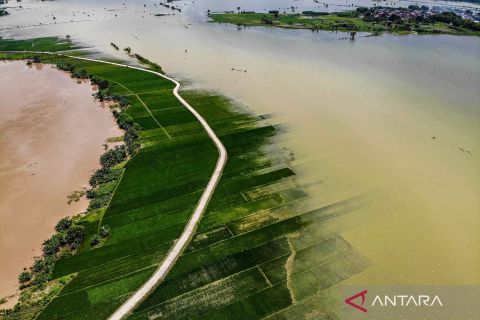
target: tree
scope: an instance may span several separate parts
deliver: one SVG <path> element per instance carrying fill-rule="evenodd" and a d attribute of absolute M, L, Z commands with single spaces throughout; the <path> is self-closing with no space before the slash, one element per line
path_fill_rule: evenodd
<path fill-rule="evenodd" d="M 61 232 L 67 230 L 72 224 L 73 223 L 71 218 L 70 217 L 66 217 L 64 218 L 63 218 L 56 224 L 55 229 L 57 232 Z"/>
<path fill-rule="evenodd" d="M 126 47 L 125 49 L 124 47 L 124 51 L 129 54 L 131 53 L 131 48 L 130 47 Z"/>
<path fill-rule="evenodd" d="M 28 282 L 32 279 L 32 274 L 28 271 L 24 271 L 19 275 L 18 279 L 20 283 L 20 284 L 24 284 Z"/>
<path fill-rule="evenodd" d="M 68 229 L 66 235 L 66 241 L 72 248 L 76 248 L 83 242 L 85 235 L 85 227 L 80 225 L 74 225 Z"/>
<path fill-rule="evenodd" d="M 43 243 L 43 247 L 42 249 L 45 255 L 53 255 L 58 252 L 59 249 L 63 243 L 63 235 L 59 234 L 55 234 L 49 239 L 44 241 Z"/>

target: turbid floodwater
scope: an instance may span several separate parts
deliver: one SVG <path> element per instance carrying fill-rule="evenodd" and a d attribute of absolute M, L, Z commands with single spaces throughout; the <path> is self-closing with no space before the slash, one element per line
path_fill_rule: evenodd
<path fill-rule="evenodd" d="M 472 37 L 432 36 L 405 36 L 357 37 L 356 41 L 342 40 L 345 34 L 264 28 L 240 28 L 235 26 L 206 23 L 206 10 L 236 10 L 238 5 L 244 10 L 271 10 L 295 5 L 307 9 L 321 10 L 320 5 L 305 1 L 244 1 L 232 3 L 208 1 L 175 3 L 184 10 L 174 16 L 156 17 L 152 14 L 171 12 L 150 2 L 120 4 L 114 1 L 70 1 L 27 3 L 0 22 L 5 36 L 26 37 L 69 34 L 74 39 L 103 53 L 126 59 L 127 55 L 110 47 L 112 41 L 122 48 L 127 46 L 156 62 L 176 78 L 188 80 L 190 87 L 216 90 L 239 101 L 258 113 L 274 114 L 274 121 L 286 124 L 290 131 L 282 137 L 281 144 L 293 151 L 296 160 L 292 162 L 301 182 L 324 181 L 309 188 L 309 192 L 326 203 L 353 195 L 369 193 L 376 197 L 371 206 L 341 219 L 345 231 L 342 235 L 371 262 L 371 266 L 349 281 L 364 284 L 480 284 L 480 162 L 480 39 Z M 336 11 L 346 5 L 342 2 L 328 8 Z M 395 5 L 407 5 L 406 0 Z"/>
<path fill-rule="evenodd" d="M 0 62 L 0 170 L 0 254 L 2 262 L 0 266 L 0 297 L 14 293 L 17 286 L 17 278 L 23 267 L 29 267 L 33 261 L 33 256 L 41 254 L 41 243 L 53 233 L 56 222 L 62 217 L 83 212 L 89 204 L 84 199 L 67 205 L 67 195 L 73 191 L 88 187 L 88 179 L 94 169 L 99 167 L 98 160 L 104 149 L 103 145 L 108 137 L 121 135 L 108 108 L 102 107 L 92 97 L 93 89 L 89 83 L 79 84 L 67 74 L 48 65 L 36 65 L 28 67 L 24 61 L 18 62 Z"/>

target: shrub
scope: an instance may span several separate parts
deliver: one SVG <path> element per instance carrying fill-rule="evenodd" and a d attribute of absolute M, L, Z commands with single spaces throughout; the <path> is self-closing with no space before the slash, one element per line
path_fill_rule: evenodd
<path fill-rule="evenodd" d="M 102 238 L 107 238 L 110 234 L 110 227 L 107 225 L 103 225 L 100 229 L 100 233 L 99 233 Z"/>
<path fill-rule="evenodd" d="M 130 103 L 128 99 L 128 97 L 121 95 L 114 95 L 110 97 L 112 98 L 110 99 L 117 101 L 119 105 L 122 109 L 126 108 Z"/>
<path fill-rule="evenodd" d="M 90 80 L 92 84 L 97 85 L 100 91 L 101 90 L 106 89 L 110 87 L 110 85 L 108 81 L 97 77 L 95 76 L 90 76 Z"/>
<path fill-rule="evenodd" d="M 53 255 L 58 252 L 59 249 L 63 243 L 63 235 L 59 234 L 55 234 L 49 239 L 44 241 L 43 243 L 43 247 L 42 249 L 45 255 Z"/>
<path fill-rule="evenodd" d="M 34 273 L 38 273 L 44 270 L 46 266 L 45 263 L 45 262 L 42 258 L 36 257 L 32 266 L 32 270 Z"/>
<path fill-rule="evenodd" d="M 64 71 L 71 72 L 75 69 L 75 65 L 72 64 L 67 62 L 60 62 L 56 64 L 57 68 Z"/>
<path fill-rule="evenodd" d="M 64 218 L 63 218 L 56 224 L 55 229 L 57 232 L 61 232 L 68 229 L 72 224 L 73 223 L 71 218 L 70 217 L 66 217 Z"/>
<path fill-rule="evenodd" d="M 111 95 L 111 88 L 110 86 L 104 89 L 101 89 L 97 92 L 93 94 L 94 98 L 100 100 L 98 101 L 103 101 L 108 100 L 112 98 Z"/>
<path fill-rule="evenodd" d="M 93 246 L 95 246 L 100 243 L 101 239 L 102 238 L 98 235 L 100 234 L 94 234 L 91 239 L 90 241 L 90 245 Z"/>
<path fill-rule="evenodd" d="M 20 284 L 24 284 L 28 282 L 32 279 L 32 274 L 28 271 L 24 271 L 19 275 L 18 279 L 20 283 Z"/>
<path fill-rule="evenodd" d="M 71 71 L 72 75 L 71 76 L 72 78 L 87 79 L 89 78 L 89 76 L 86 70 L 82 69 L 79 69 Z"/>
<path fill-rule="evenodd" d="M 39 273 L 41 274 L 35 274 L 35 276 L 33 278 L 32 284 L 35 285 L 40 285 L 48 281 L 50 277 L 49 274 L 43 273 Z"/>

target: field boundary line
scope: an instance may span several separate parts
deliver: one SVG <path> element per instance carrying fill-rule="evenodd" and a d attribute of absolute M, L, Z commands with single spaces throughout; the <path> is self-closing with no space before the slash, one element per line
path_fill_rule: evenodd
<path fill-rule="evenodd" d="M 140 102 L 160 128 L 162 129 L 169 139 L 173 139 L 169 134 L 165 128 L 156 118 L 148 107 L 144 102 L 139 96 L 140 95 L 134 92 L 126 86 L 116 81 L 112 80 L 108 78 L 104 78 L 104 79 L 112 82 L 117 84 L 125 89 L 131 93 L 127 96 L 133 96 L 138 99 L 139 103 Z M 167 91 L 169 90 L 165 90 L 163 91 Z"/>

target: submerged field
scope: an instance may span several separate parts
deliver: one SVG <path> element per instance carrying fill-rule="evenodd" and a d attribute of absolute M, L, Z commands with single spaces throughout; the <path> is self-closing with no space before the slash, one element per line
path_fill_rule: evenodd
<path fill-rule="evenodd" d="M 318 195 L 309 195 L 295 180 L 295 172 L 289 165 L 291 153 L 275 146 L 275 139 L 282 131 L 266 116 L 255 115 L 225 98 L 212 93 L 186 90 L 180 94 L 205 118 L 227 148 L 228 160 L 225 170 L 192 242 L 179 259 L 164 282 L 136 309 L 129 319 L 283 319 L 310 313 L 336 319 L 337 309 L 326 293 L 332 287 L 367 267 L 368 262 L 339 235 L 343 227 L 338 218 L 367 205 L 361 196 L 325 204 Z M 173 83 L 152 74 L 131 69 L 59 56 L 44 56 L 40 58 L 47 63 L 67 62 L 113 84 L 113 93 L 127 96 L 130 104 L 126 111 L 141 128 L 139 153 L 122 166 L 124 173 L 109 205 L 87 215 L 82 222 L 86 229 L 88 240 L 102 225 L 109 224 L 112 233 L 100 247 L 91 247 L 87 241 L 81 245 L 75 255 L 61 259 L 55 265 L 51 278 L 56 279 L 73 274 L 73 278 L 39 315 L 37 319 L 105 319 L 152 274 L 181 233 L 210 177 L 218 156 L 217 150 L 199 123 L 172 95 Z M 35 311 L 21 308 L 6 319 L 27 319 Z M 15 50 L 14 41 L 3 47 L 0 41 L 0 50 Z M 23 54 L 16 54 L 14 58 L 24 58 Z"/>

